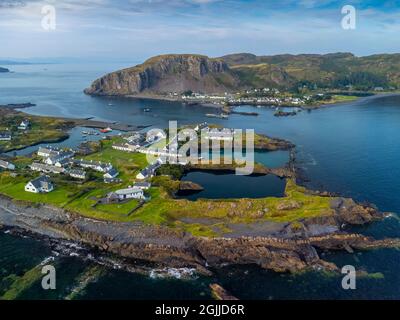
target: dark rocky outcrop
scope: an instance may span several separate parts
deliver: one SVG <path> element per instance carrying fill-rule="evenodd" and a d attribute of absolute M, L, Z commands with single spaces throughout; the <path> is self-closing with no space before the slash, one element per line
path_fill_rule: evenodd
<path fill-rule="evenodd" d="M 205 189 L 200 185 L 191 181 L 181 181 L 179 187 L 179 191 L 188 192 L 197 192 L 202 191 Z"/>
<path fill-rule="evenodd" d="M 10 70 L 6 68 L 0 67 L 0 73 L 6 73 L 10 72 Z"/>

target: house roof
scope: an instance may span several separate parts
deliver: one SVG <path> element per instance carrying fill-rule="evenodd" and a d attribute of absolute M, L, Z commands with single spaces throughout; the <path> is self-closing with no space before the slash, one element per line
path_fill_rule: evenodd
<path fill-rule="evenodd" d="M 141 189 L 137 188 L 133 187 L 135 188 L 133 188 L 122 189 L 115 191 L 115 194 L 120 195 L 126 195 L 136 193 L 143 193 L 143 191 Z"/>
<path fill-rule="evenodd" d="M 109 176 L 114 176 L 119 174 L 119 173 L 115 168 L 111 168 L 106 174 L 111 175 Z"/>
<path fill-rule="evenodd" d="M 60 172 L 60 173 L 64 172 L 64 168 L 62 168 L 50 165 L 37 162 L 35 162 L 30 165 L 31 169 L 36 169 L 34 168 L 45 170 L 56 172 Z"/>
<path fill-rule="evenodd" d="M 11 163 L 0 159 L 0 167 L 8 167 Z"/>
<path fill-rule="evenodd" d="M 87 173 L 83 170 L 75 169 L 73 169 L 69 171 L 70 176 L 72 174 L 81 176 L 85 176 L 86 174 Z"/>
<path fill-rule="evenodd" d="M 38 189 L 42 188 L 46 188 L 47 190 L 51 185 L 52 187 L 52 182 L 48 176 L 41 176 L 35 179 L 30 181 L 30 182 L 34 187 Z"/>

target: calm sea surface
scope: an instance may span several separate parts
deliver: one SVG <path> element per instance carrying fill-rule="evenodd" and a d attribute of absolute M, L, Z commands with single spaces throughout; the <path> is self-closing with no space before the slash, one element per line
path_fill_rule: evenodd
<path fill-rule="evenodd" d="M 254 129 L 258 132 L 287 139 L 296 144 L 298 161 L 310 180 L 308 187 L 336 192 L 360 201 L 370 201 L 384 211 L 400 213 L 400 141 L 400 96 L 369 98 L 353 103 L 302 113 L 295 117 L 275 118 L 271 109 L 246 106 L 240 107 L 241 111 L 258 111 L 260 117 L 232 116 L 227 120 L 213 119 L 212 122 L 238 129 Z M 323 258 L 341 265 L 351 264 L 372 274 L 369 278 L 358 279 L 357 290 L 345 291 L 341 288 L 341 278 L 328 276 L 318 273 L 309 273 L 302 275 L 282 275 L 254 268 L 231 268 L 216 271 L 215 279 L 194 277 L 190 280 L 181 280 L 174 278 L 162 279 L 108 269 L 97 281 L 91 281 L 77 297 L 84 299 L 105 299 L 120 298 L 124 299 L 167 298 L 173 299 L 210 297 L 207 287 L 210 281 L 217 281 L 239 298 L 248 299 L 306 299 L 310 298 L 347 299 L 400 299 L 400 277 L 399 272 L 400 252 L 396 250 L 380 250 L 354 254 L 338 253 L 325 254 Z M 167 127 L 169 120 L 177 120 L 179 125 L 211 120 L 204 115 L 214 110 L 200 107 L 183 106 L 179 103 L 116 98 L 96 98 L 85 96 L 82 92 L 97 76 L 128 65 L 112 64 L 60 65 L 5 66 L 16 72 L 11 74 L 0 74 L 0 104 L 27 102 L 37 103 L 36 107 L 23 110 L 32 114 L 86 118 L 93 117 L 100 120 L 119 121 L 135 125 L 149 125 L 162 128 Z M 21 275 L 47 257 L 54 255 L 42 243 L 29 239 L 0 234 L 0 278 L 3 285 L 13 274 Z M 74 283 L 91 267 L 90 263 L 81 264 L 78 258 L 56 258 L 60 288 L 50 294 L 42 291 L 37 283 L 23 293 L 23 298 L 64 298 L 74 287 Z M 355 230 L 376 237 L 400 237 L 400 226 L 397 218 L 390 218 L 372 225 Z M 257 160 L 267 165 L 278 166 L 287 162 L 287 153 L 263 153 Z M 70 141 L 72 145 L 81 138 L 77 132 Z M 151 108 L 151 112 L 144 113 L 143 108 Z"/>

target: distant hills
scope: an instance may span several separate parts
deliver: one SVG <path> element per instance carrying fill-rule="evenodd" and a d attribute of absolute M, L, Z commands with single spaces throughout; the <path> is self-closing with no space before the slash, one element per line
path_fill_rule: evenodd
<path fill-rule="evenodd" d="M 215 58 L 191 54 L 176 54 L 156 56 L 139 65 L 108 74 L 95 81 L 85 92 L 94 95 L 161 95 L 171 92 L 182 93 L 186 91 L 200 92 L 212 94 L 227 92 L 233 92 L 250 88 L 257 88 L 270 87 L 287 90 L 295 90 L 306 87 L 310 89 L 322 88 L 329 89 L 338 89 L 369 90 L 377 88 L 384 89 L 400 89 L 400 54 L 382 54 L 363 57 L 357 57 L 350 53 L 314 54 L 259 56 L 247 53 L 241 53 Z"/>

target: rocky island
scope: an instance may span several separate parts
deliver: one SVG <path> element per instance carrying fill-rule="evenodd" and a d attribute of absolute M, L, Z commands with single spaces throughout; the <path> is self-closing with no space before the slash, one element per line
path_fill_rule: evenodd
<path fill-rule="evenodd" d="M 214 58 L 193 54 L 172 54 L 153 57 L 139 65 L 110 73 L 94 81 L 90 87 L 85 89 L 85 93 L 91 95 L 125 96 L 156 99 L 177 100 L 189 104 L 202 104 L 223 107 L 247 104 L 256 105 L 300 107 L 313 108 L 334 103 L 351 101 L 363 95 L 386 91 L 396 91 L 399 86 L 398 79 L 400 72 L 400 59 L 398 55 L 378 55 L 367 57 L 357 57 L 350 53 L 337 53 L 322 55 L 294 55 L 260 56 L 243 53 Z"/>
<path fill-rule="evenodd" d="M 0 67 L 0 73 L 9 73 L 10 71 L 10 70 L 6 68 Z"/>

